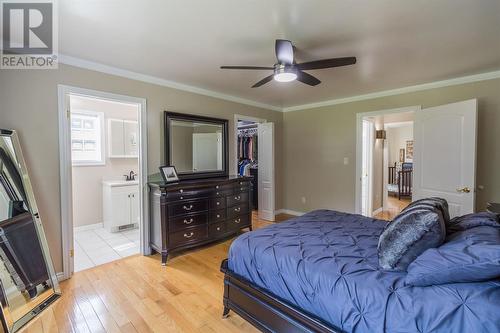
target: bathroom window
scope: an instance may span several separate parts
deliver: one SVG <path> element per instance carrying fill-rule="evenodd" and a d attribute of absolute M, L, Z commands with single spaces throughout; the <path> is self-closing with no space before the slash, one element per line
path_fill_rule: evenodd
<path fill-rule="evenodd" d="M 71 149 L 73 165 L 104 165 L 104 117 L 102 112 L 89 111 L 83 110 L 71 110 Z"/>

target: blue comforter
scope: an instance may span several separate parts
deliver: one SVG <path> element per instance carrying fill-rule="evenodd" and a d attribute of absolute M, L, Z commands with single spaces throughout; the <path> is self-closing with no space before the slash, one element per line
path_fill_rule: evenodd
<path fill-rule="evenodd" d="M 378 269 L 377 244 L 386 222 L 361 216 L 324 210 L 318 210 L 288 221 L 243 234 L 234 241 L 229 251 L 229 269 L 285 301 L 319 318 L 329 324 L 347 332 L 500 332 L 500 281 L 449 284 L 425 287 L 415 287 L 405 286 L 405 272 L 389 272 Z"/>

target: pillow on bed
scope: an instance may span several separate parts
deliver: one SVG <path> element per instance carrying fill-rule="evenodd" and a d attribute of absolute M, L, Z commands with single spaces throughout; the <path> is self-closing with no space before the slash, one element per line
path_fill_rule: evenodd
<path fill-rule="evenodd" d="M 378 250 L 379 264 L 383 269 L 405 271 L 410 263 L 427 249 L 439 246 L 443 243 L 446 234 L 444 222 L 441 210 L 433 207 L 414 207 L 405 211 L 400 214 L 390 223 L 389 222 L 379 239 Z"/>
<path fill-rule="evenodd" d="M 500 228 L 500 219 L 499 215 L 493 213 L 487 212 L 480 212 L 478 213 L 469 214 L 453 218 L 449 223 L 447 227 L 447 233 L 451 234 L 458 231 L 461 231 L 480 226 L 490 226 L 494 228 Z"/>
<path fill-rule="evenodd" d="M 449 283 L 476 282 L 488 280 L 500 277 L 500 228 L 488 226 L 477 226 L 477 227 L 457 232 L 449 236 L 444 244 L 438 248 L 427 250 L 408 266 L 408 273 L 406 277 L 406 284 L 414 286 L 424 286 L 444 284 Z"/>
<path fill-rule="evenodd" d="M 409 204 L 402 212 L 404 212 L 410 209 L 417 207 L 423 207 L 427 208 L 434 207 L 438 209 L 442 212 L 442 215 L 446 226 L 450 221 L 450 217 L 448 204 L 446 200 L 442 198 L 436 197 L 431 197 L 429 198 L 428 198 L 417 200 Z"/>

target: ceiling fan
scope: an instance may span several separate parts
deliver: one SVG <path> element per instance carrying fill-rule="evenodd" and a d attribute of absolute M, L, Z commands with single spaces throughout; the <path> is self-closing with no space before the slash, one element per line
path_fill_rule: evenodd
<path fill-rule="evenodd" d="M 356 63 L 356 57 L 347 57 L 327 59 L 313 61 L 302 63 L 295 63 L 294 49 L 291 41 L 279 39 L 275 43 L 275 50 L 277 62 L 273 67 L 247 66 L 220 66 L 221 69 L 257 70 L 274 70 L 273 74 L 266 77 L 255 84 L 251 87 L 254 88 L 259 87 L 269 82 L 273 79 L 279 82 L 289 82 L 296 80 L 311 86 L 315 86 L 322 82 L 321 81 L 303 70 L 312 70 L 321 69 L 351 65 Z"/>

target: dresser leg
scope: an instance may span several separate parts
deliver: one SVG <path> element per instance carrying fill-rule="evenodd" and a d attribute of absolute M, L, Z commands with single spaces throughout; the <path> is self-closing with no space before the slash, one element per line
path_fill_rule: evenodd
<path fill-rule="evenodd" d="M 229 317 L 229 315 L 230 309 L 228 307 L 224 307 L 222 318 L 224 319 Z"/>
<path fill-rule="evenodd" d="M 166 266 L 168 256 L 168 252 L 162 252 L 162 266 Z"/>
<path fill-rule="evenodd" d="M 251 231 L 253 231 L 253 227 L 251 224 L 249 227 L 250 232 Z"/>

